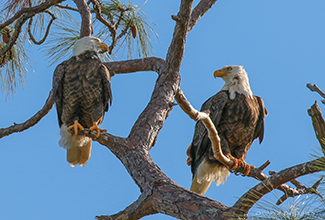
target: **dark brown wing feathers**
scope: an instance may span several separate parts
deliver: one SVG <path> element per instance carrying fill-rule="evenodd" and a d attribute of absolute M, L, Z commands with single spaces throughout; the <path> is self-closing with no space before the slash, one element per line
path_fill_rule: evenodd
<path fill-rule="evenodd" d="M 95 122 L 101 123 L 103 119 L 105 111 L 108 111 L 108 103 L 111 104 L 112 96 L 110 84 L 110 75 L 108 70 L 100 61 L 95 52 L 88 51 L 77 57 L 73 57 L 59 65 L 54 72 L 53 81 L 53 88 L 54 98 L 57 108 L 59 122 L 60 126 L 64 123 L 68 126 L 73 124 L 74 120 L 78 120 L 81 125 L 89 128 Z"/>
<path fill-rule="evenodd" d="M 266 111 L 264 107 L 264 103 L 260 97 L 255 96 L 251 99 L 241 94 L 236 93 L 236 97 L 234 100 L 230 100 L 228 91 L 220 91 L 205 102 L 201 107 L 201 111 L 209 110 L 211 119 L 215 125 L 221 140 L 221 146 L 224 154 L 231 153 L 235 158 L 246 157 L 246 154 L 252 143 L 256 138 L 260 138 L 260 143 L 263 139 L 264 131 L 264 116 Z M 190 156 L 192 161 L 191 168 L 194 177 L 197 168 L 204 158 L 210 163 L 222 165 L 219 161 L 212 159 L 213 153 L 211 147 L 211 143 L 208 137 L 208 135 L 203 123 L 199 121 L 196 125 L 190 152 Z"/>

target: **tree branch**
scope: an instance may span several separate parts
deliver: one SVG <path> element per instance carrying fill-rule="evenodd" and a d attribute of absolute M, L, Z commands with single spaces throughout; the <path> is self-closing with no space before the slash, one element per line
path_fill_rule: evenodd
<path fill-rule="evenodd" d="M 0 131 L 0 139 L 5 136 L 7 136 L 13 133 L 17 132 L 21 132 L 33 126 L 39 122 L 51 109 L 53 106 L 52 95 L 52 91 L 51 91 L 42 109 L 40 110 L 33 116 L 29 119 L 23 123 L 18 124 L 14 123 L 15 124 L 7 128 L 1 128 Z"/>
<path fill-rule="evenodd" d="M 135 123 L 130 132 L 129 137 L 132 141 L 137 142 L 141 146 L 148 150 L 155 144 L 156 138 L 158 133 L 162 127 L 164 122 L 172 109 L 174 97 L 179 87 L 180 79 L 179 71 L 183 56 L 187 32 L 188 22 L 190 16 L 193 0 L 190 1 L 186 0 L 182 0 L 178 16 L 182 20 L 176 23 L 172 40 L 166 58 L 166 65 L 160 69 L 159 76 L 157 81 L 150 101 Z"/>
<path fill-rule="evenodd" d="M 30 38 L 33 42 L 33 43 L 38 45 L 43 44 L 46 39 L 49 33 L 50 29 L 51 26 L 53 22 L 56 18 L 52 12 L 48 10 L 45 10 L 45 12 L 49 14 L 52 17 L 49 23 L 45 34 L 42 40 L 38 41 L 36 41 L 36 40 L 33 36 L 31 32 L 31 28 L 33 19 L 33 17 L 31 17 L 28 25 L 28 31 Z"/>
<path fill-rule="evenodd" d="M 114 219 L 138 219 L 144 216 L 157 213 L 161 213 L 172 216 L 179 219 L 196 219 L 199 215 L 201 219 L 217 219 L 221 217 L 223 213 L 227 208 L 226 206 L 218 202 L 190 191 L 178 185 L 167 177 L 161 170 L 152 160 L 148 151 L 141 146 L 134 142 L 129 138 L 120 138 L 104 132 L 101 132 L 100 138 L 96 138 L 96 132 L 94 131 L 90 132 L 89 129 L 84 129 L 83 131 L 79 131 L 79 135 L 85 135 L 100 143 L 108 148 L 119 158 L 135 182 L 139 187 L 142 193 L 137 201 L 136 201 L 125 209 L 114 215 L 106 216 L 98 216 L 97 218 L 101 220 Z"/>
<path fill-rule="evenodd" d="M 218 1 L 216 0 L 201 0 L 198 4 L 194 9 L 192 13 L 189 25 L 189 27 L 188 31 L 190 31 L 196 24 L 201 17 Z"/>
<path fill-rule="evenodd" d="M 215 158 L 221 162 L 225 165 L 229 167 L 233 167 L 234 163 L 234 162 L 225 156 L 222 151 L 220 143 L 220 139 L 218 135 L 218 133 L 211 119 L 208 114 L 204 112 L 200 112 L 193 108 L 193 107 L 186 98 L 182 90 L 180 88 L 175 96 L 176 100 L 184 112 L 189 115 L 189 117 L 195 120 L 195 121 L 202 120 L 205 126 L 208 131 L 208 135 L 211 141 L 212 147 L 214 154 Z"/>
<path fill-rule="evenodd" d="M 325 170 L 325 166 L 321 167 L 320 168 L 319 163 L 325 163 L 325 157 L 322 157 L 315 160 L 294 166 L 283 170 L 277 173 L 266 179 L 252 188 L 241 197 L 229 210 L 229 212 L 234 214 L 241 215 L 246 215 L 252 206 L 261 198 L 266 194 L 270 192 L 274 189 L 287 182 L 298 177 L 309 174 Z"/>
<path fill-rule="evenodd" d="M 308 113 L 312 120 L 312 122 L 316 136 L 322 148 L 322 150 L 325 156 L 325 122 L 323 118 L 322 113 L 316 101 L 315 102 L 308 111 Z"/>
<path fill-rule="evenodd" d="M 121 61 L 110 62 L 104 63 L 107 68 L 114 71 L 116 73 L 120 74 L 125 73 L 129 73 L 141 71 L 154 71 L 158 73 L 162 72 L 162 70 L 165 65 L 165 60 L 161 58 L 153 57 L 149 57 L 147 58 L 135 59 L 131 60 Z"/>
<path fill-rule="evenodd" d="M 46 10 L 50 7 L 58 3 L 60 3 L 65 0 L 48 0 L 50 1 L 46 1 L 40 5 L 29 8 L 25 8 L 17 12 L 13 17 L 9 19 L 5 22 L 0 25 L 0 30 L 9 25 L 16 20 L 17 20 L 15 24 L 14 30 L 15 30 L 11 37 L 10 38 L 9 42 L 0 50 L 0 56 L 3 56 L 6 52 L 10 50 L 15 43 L 21 31 L 21 29 L 23 25 L 28 19 L 32 17 L 36 14 L 42 12 Z"/>
<path fill-rule="evenodd" d="M 308 83 L 307 85 L 307 89 L 308 87 L 312 92 L 316 92 L 324 98 L 325 98 L 325 93 L 315 84 Z M 322 103 L 325 104 L 325 100 L 322 100 Z"/>
<path fill-rule="evenodd" d="M 64 6 L 60 4 L 56 4 L 55 6 L 61 8 L 71 10 L 77 12 L 79 12 L 79 10 L 75 8 L 68 6 L 69 5 Z"/>
<path fill-rule="evenodd" d="M 1 24 L 0 25 L 0 30 L 14 22 L 16 20 L 24 14 L 29 12 L 33 12 L 37 13 L 45 11 L 47 9 L 52 6 L 56 4 L 58 4 L 64 1 L 65 0 L 49 0 L 44 2 L 39 5 L 33 7 L 25 8 L 24 8 L 17 12 L 10 18 L 6 21 L 5 21 Z"/>
<path fill-rule="evenodd" d="M 93 33 L 93 29 L 91 17 L 91 13 L 89 9 L 89 7 L 86 1 L 84 0 L 73 0 L 77 7 L 81 17 L 81 23 L 80 38 L 84 37 L 85 36 L 89 36 Z"/>

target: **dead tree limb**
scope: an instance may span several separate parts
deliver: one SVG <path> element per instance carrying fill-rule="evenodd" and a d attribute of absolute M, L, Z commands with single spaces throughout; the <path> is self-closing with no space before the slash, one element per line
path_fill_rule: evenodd
<path fill-rule="evenodd" d="M 316 136 L 322 148 L 322 150 L 325 156 L 325 141 L 324 143 L 325 137 L 325 122 L 323 118 L 321 110 L 318 105 L 316 101 L 315 102 L 308 111 L 308 113 L 312 120 L 312 122 Z"/>
<path fill-rule="evenodd" d="M 52 91 L 51 91 L 42 109 L 37 112 L 36 114 L 26 121 L 22 123 L 18 124 L 14 123 L 15 124 L 11 126 L 6 128 L 1 128 L 0 131 L 0 139 L 5 136 L 7 136 L 13 133 L 17 132 L 21 132 L 33 126 L 39 122 L 51 109 L 53 106 L 52 95 Z"/>
<path fill-rule="evenodd" d="M 39 45 L 45 42 L 46 39 L 49 33 L 50 29 L 50 28 L 52 24 L 56 18 L 52 12 L 48 10 L 45 10 L 45 12 L 49 14 L 51 17 L 51 19 L 47 27 L 44 37 L 39 41 L 36 40 L 33 35 L 31 31 L 32 24 L 33 20 L 33 17 L 30 18 L 28 26 L 28 30 L 29 36 L 33 43 Z"/>
<path fill-rule="evenodd" d="M 320 168 L 319 163 L 325 163 L 325 157 L 322 157 L 315 160 L 297 165 L 283 170 L 277 173 L 266 179 L 252 188 L 241 197 L 229 210 L 229 212 L 235 215 L 246 215 L 252 206 L 261 198 L 266 194 L 270 192 L 274 189 L 278 187 L 282 184 L 299 177 L 305 175 L 325 170 L 325 166 Z M 301 193 L 304 194 L 306 193 Z"/>
<path fill-rule="evenodd" d="M 13 17 L 4 22 L 4 23 L 0 24 L 0 30 L 5 27 L 16 21 L 15 25 L 14 26 L 14 31 L 10 38 L 8 43 L 0 50 L 0 56 L 3 56 L 6 52 L 10 50 L 15 43 L 21 31 L 23 25 L 28 19 L 32 17 L 36 14 L 42 12 L 43 12 L 53 5 L 60 3 L 65 0 L 49 0 L 37 6 L 32 7 L 27 9 L 25 8 L 16 13 Z"/>
<path fill-rule="evenodd" d="M 307 85 L 307 89 L 308 87 L 312 92 L 316 92 L 321 96 L 324 98 L 325 98 L 325 93 L 315 84 L 308 83 Z M 325 100 L 322 100 L 322 103 L 325 104 Z"/>
<path fill-rule="evenodd" d="M 80 15 L 81 17 L 81 23 L 80 38 L 84 37 L 85 36 L 90 36 L 93 32 L 93 28 L 92 24 L 91 13 L 88 5 L 86 1 L 87 0 L 73 0 L 77 7 Z"/>

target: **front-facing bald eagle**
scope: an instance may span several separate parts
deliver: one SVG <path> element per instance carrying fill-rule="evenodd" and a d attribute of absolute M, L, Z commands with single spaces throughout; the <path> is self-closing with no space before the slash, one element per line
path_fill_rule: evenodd
<path fill-rule="evenodd" d="M 112 101 L 112 96 L 110 82 L 110 74 L 108 70 L 98 57 L 98 53 L 104 52 L 108 50 L 108 46 L 97 38 L 93 37 L 84 37 L 75 42 L 73 49 L 73 57 L 59 64 L 55 70 L 53 77 L 53 84 L 52 88 L 53 96 L 53 100 L 56 106 L 61 137 L 59 141 L 59 145 L 67 150 L 67 160 L 71 166 L 79 165 L 84 166 L 90 158 L 91 148 L 91 139 L 84 136 L 78 136 L 78 129 L 88 128 L 97 132 L 97 137 L 100 137 L 100 132 L 105 130 L 99 129 L 98 125 L 102 122 L 104 115 Z"/>
<path fill-rule="evenodd" d="M 264 134 L 264 117 L 267 113 L 261 98 L 252 94 L 249 83 L 247 74 L 242 66 L 226 66 L 221 69 L 214 72 L 214 77 L 221 77 L 226 83 L 219 92 L 207 100 L 201 107 L 201 111 L 209 111 L 211 119 L 217 129 L 220 140 L 221 148 L 224 154 L 230 159 L 234 161 L 234 170 L 240 170 L 247 176 L 252 166 L 248 165 L 244 160 L 253 141 L 258 138 L 261 144 Z M 217 185 L 225 182 L 230 173 L 227 167 L 217 160 L 214 156 L 210 140 L 206 129 L 203 122 L 199 121 L 196 125 L 192 142 L 187 151 L 188 158 L 187 163 L 191 166 L 191 170 L 193 175 L 191 190 L 201 194 L 205 194 L 212 181 L 216 181 Z"/>

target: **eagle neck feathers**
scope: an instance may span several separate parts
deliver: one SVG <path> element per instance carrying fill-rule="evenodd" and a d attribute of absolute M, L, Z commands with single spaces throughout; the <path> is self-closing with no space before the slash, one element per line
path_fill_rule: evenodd
<path fill-rule="evenodd" d="M 241 69 L 241 71 L 239 73 L 232 77 L 231 78 L 227 77 L 224 78 L 225 82 L 226 82 L 224 86 L 222 87 L 221 91 L 229 91 L 229 98 L 232 100 L 236 98 L 236 91 L 238 94 L 242 94 L 248 97 L 249 98 L 253 99 L 253 94 L 251 90 L 249 82 L 246 71 L 243 69 Z"/>

